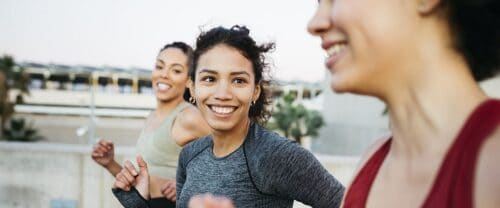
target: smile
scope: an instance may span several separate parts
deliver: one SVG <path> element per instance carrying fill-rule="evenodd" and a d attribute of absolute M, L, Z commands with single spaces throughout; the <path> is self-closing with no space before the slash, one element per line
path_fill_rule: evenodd
<path fill-rule="evenodd" d="M 332 70 L 334 66 L 341 58 L 345 52 L 347 48 L 347 42 L 343 41 L 339 41 L 333 44 L 326 44 L 322 47 L 326 50 L 327 56 L 325 60 L 325 64 L 327 68 Z"/>
<path fill-rule="evenodd" d="M 170 85 L 162 83 L 157 83 L 158 90 L 164 91 L 170 89 L 171 87 Z"/>
<path fill-rule="evenodd" d="M 210 109 L 214 112 L 218 114 L 221 114 L 226 115 L 231 113 L 235 111 L 237 107 L 225 106 L 220 106 L 208 105 Z"/>
<path fill-rule="evenodd" d="M 333 45 L 326 50 L 328 58 L 335 56 L 337 56 L 342 53 L 347 46 L 347 44 L 345 43 L 338 43 Z"/>

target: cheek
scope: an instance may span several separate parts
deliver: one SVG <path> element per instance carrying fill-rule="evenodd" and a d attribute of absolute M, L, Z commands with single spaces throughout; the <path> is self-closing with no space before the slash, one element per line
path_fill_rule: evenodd
<path fill-rule="evenodd" d="M 212 93 L 209 87 L 205 87 L 198 84 L 195 84 L 194 93 L 195 98 L 196 98 L 198 103 L 203 101 L 209 98 Z"/>
<path fill-rule="evenodd" d="M 158 78 L 159 76 L 159 72 L 153 71 L 151 74 L 151 79 L 154 80 Z"/>
<path fill-rule="evenodd" d="M 180 85 L 185 86 L 188 80 L 188 76 L 185 74 L 177 74 L 172 76 L 172 80 L 176 85 Z"/>
<path fill-rule="evenodd" d="M 246 89 L 241 89 L 236 91 L 235 94 L 237 94 L 240 101 L 244 104 L 248 104 L 252 101 L 254 94 L 254 90 L 251 88 L 244 88 Z"/>

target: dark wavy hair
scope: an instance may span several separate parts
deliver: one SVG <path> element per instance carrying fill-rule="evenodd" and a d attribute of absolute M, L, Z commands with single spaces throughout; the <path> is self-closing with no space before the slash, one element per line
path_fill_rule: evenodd
<path fill-rule="evenodd" d="M 187 62 L 186 64 L 188 68 L 189 71 L 191 67 L 192 67 L 193 61 L 193 48 L 189 45 L 183 42 L 177 41 L 178 42 L 174 42 L 167 44 L 160 49 L 159 53 L 169 48 L 175 48 L 180 50 L 185 54 L 187 58 Z M 186 101 L 189 101 L 189 99 L 191 96 L 191 95 L 188 88 L 186 88 L 183 95 L 183 99 Z M 190 74 L 188 70 L 188 75 L 190 75 Z"/>
<path fill-rule="evenodd" d="M 201 55 L 216 46 L 222 44 L 226 45 L 237 50 L 252 63 L 253 70 L 255 77 L 255 84 L 260 86 L 261 92 L 254 105 L 251 106 L 248 115 L 252 121 L 263 125 L 267 122 L 271 114 L 269 107 L 271 103 L 270 93 L 268 90 L 268 86 L 270 83 L 268 71 L 269 64 L 266 60 L 265 54 L 272 51 L 275 47 L 274 43 L 257 44 L 249 34 L 250 30 L 244 26 L 235 25 L 228 29 L 220 26 L 201 33 L 198 37 L 197 36 L 193 59 L 193 64 L 190 72 L 191 78 L 194 83 L 198 61 Z"/>
<path fill-rule="evenodd" d="M 442 0 L 441 5 L 445 12 L 446 17 L 452 30 L 455 49 L 462 53 L 466 60 L 476 81 L 480 81 L 495 76 L 500 70 L 500 0 Z"/>

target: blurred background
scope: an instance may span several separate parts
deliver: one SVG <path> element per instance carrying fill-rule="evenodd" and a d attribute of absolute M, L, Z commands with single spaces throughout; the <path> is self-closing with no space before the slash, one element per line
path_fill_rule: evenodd
<path fill-rule="evenodd" d="M 110 174 L 93 162 L 90 156 L 92 145 L 99 137 L 115 141 L 118 162 L 134 157 L 134 146 L 146 116 L 155 106 L 150 77 L 157 53 L 164 44 L 174 41 L 183 41 L 193 44 L 199 32 L 220 25 L 228 27 L 235 24 L 245 25 L 251 29 L 251 35 L 260 42 L 274 41 L 278 45 L 272 55 L 272 77 L 275 82 L 271 89 L 275 102 L 274 113 L 268 127 L 280 132 L 311 150 L 332 174 L 347 185 L 362 152 L 375 140 L 387 134 L 388 123 L 384 104 L 374 98 L 334 94 L 329 88 L 329 75 L 322 64 L 325 56 L 320 47 L 320 41 L 307 34 L 306 26 L 316 7 L 316 1 L 217 0 L 209 1 L 194 0 L 188 1 L 160 0 L 89 0 L 85 1 L 67 0 L 0 0 L 0 81 L 7 84 L 0 87 L 2 132 L 0 142 L 0 207 L 83 208 L 121 207 L 110 192 L 113 179 Z M 484 90 L 493 97 L 500 97 L 500 77 L 480 83 Z"/>

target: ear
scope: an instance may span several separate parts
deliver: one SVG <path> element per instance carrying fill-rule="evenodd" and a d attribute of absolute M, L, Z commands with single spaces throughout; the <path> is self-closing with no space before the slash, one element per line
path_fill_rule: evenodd
<path fill-rule="evenodd" d="M 186 82 L 185 88 L 186 87 L 187 88 L 191 88 L 191 86 L 193 83 L 193 82 L 189 76 L 187 81 Z"/>
<path fill-rule="evenodd" d="M 188 88 L 191 95 L 191 97 L 195 98 L 194 97 L 194 91 L 195 93 L 194 87 L 194 83 L 190 78 L 189 80 L 186 84 L 187 89 Z"/>
<path fill-rule="evenodd" d="M 262 82 L 260 82 L 256 84 L 254 92 L 252 99 L 252 101 L 257 101 L 257 100 L 259 97 L 261 93 L 262 88 L 261 83 Z"/>
<path fill-rule="evenodd" d="M 418 0 L 417 3 L 417 9 L 420 15 L 426 15 L 430 14 L 438 8 L 441 3 L 441 0 Z"/>

